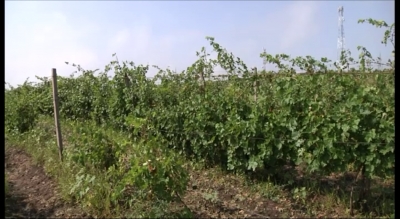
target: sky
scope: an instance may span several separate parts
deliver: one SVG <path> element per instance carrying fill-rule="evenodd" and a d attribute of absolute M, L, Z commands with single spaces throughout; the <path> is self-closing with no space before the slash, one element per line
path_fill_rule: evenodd
<path fill-rule="evenodd" d="M 79 64 L 86 70 L 103 69 L 113 59 L 112 54 L 116 53 L 120 61 L 132 61 L 136 64 L 156 65 L 164 69 L 168 67 L 173 70 L 182 71 L 197 60 L 196 53 L 204 46 L 211 52 L 206 36 L 214 37 L 216 42 L 241 59 L 250 67 L 263 68 L 263 60 L 259 57 L 265 47 L 267 53 L 274 54 L 282 53 L 294 56 L 303 56 L 310 55 L 316 58 L 327 57 L 332 60 L 337 60 L 338 18 L 338 7 L 344 6 L 344 15 L 345 45 L 352 53 L 353 57 L 358 58 L 357 46 L 364 46 L 376 57 L 381 56 L 383 60 L 389 59 L 393 48 L 390 44 L 386 46 L 381 44 L 384 31 L 367 24 L 357 24 L 358 19 L 371 18 L 385 21 L 391 25 L 394 21 L 394 1 L 219 1 L 9 1 L 5 1 L 5 81 L 14 86 L 24 83 L 25 80 L 36 81 L 35 76 L 50 77 L 52 68 L 56 68 L 58 75 L 68 76 L 77 69 L 64 62 Z M 147 75 L 151 78 L 157 71 L 151 68 Z M 215 69 L 216 73 L 220 73 L 222 69 Z M 274 67 L 267 65 L 268 70 Z"/>

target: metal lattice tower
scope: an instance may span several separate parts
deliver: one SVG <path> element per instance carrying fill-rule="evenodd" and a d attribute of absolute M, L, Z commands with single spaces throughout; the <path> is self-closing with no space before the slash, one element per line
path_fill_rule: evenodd
<path fill-rule="evenodd" d="M 344 18 L 344 10 L 343 6 L 342 6 L 338 8 L 338 13 L 339 17 L 338 22 L 338 39 L 337 43 L 338 55 L 338 61 L 340 61 L 340 58 L 343 50 L 344 52 L 345 48 L 345 39 L 344 28 L 343 24 L 345 19 Z"/>
<path fill-rule="evenodd" d="M 382 64 L 382 63 L 381 59 L 382 61 L 381 54 L 380 52 L 378 60 L 379 61 L 378 66 L 378 70 L 381 70 Z"/>
<path fill-rule="evenodd" d="M 263 59 L 263 70 L 266 71 L 266 67 L 267 61 L 265 57 Z M 264 54 L 266 54 L 266 50 L 264 47 L 263 50 Z"/>

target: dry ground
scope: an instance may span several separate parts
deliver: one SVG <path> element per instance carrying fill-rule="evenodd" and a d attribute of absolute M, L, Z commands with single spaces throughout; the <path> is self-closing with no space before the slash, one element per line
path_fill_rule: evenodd
<path fill-rule="evenodd" d="M 77 207 L 67 203 L 61 199 L 57 191 L 57 187 L 55 183 L 50 177 L 46 175 L 42 167 L 36 166 L 30 157 L 21 149 L 11 147 L 7 147 L 5 153 L 5 171 L 7 178 L 7 182 L 9 187 L 9 191 L 5 198 L 5 217 L 8 218 L 91 218 Z"/>

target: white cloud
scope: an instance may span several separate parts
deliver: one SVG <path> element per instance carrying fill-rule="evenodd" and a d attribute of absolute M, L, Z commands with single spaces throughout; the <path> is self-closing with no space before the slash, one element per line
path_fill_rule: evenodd
<path fill-rule="evenodd" d="M 112 59 L 111 54 L 116 53 L 120 61 L 124 60 L 133 61 L 137 64 L 144 64 L 157 65 L 162 68 L 169 67 L 173 70 L 182 71 L 196 60 L 195 51 L 199 51 L 202 46 L 209 47 L 205 37 L 209 34 L 193 29 L 180 30 L 175 29 L 165 34 L 160 34 L 149 18 L 142 18 L 135 21 L 135 25 L 129 24 L 120 28 L 114 35 L 108 36 L 110 30 L 95 21 L 80 19 L 78 23 L 73 23 L 69 17 L 59 11 L 36 6 L 33 14 L 24 3 L 18 10 L 14 8 L 14 13 L 8 12 L 10 17 L 6 23 L 6 81 L 12 84 L 22 83 L 28 76 L 33 80 L 33 75 L 50 76 L 51 68 L 57 68 L 59 75 L 68 76 L 75 68 L 65 65 L 64 61 L 79 64 L 86 69 L 102 68 Z M 266 47 L 269 53 L 281 52 L 280 50 L 287 50 L 307 40 L 309 36 L 316 33 L 318 25 L 316 14 L 318 2 L 286 2 L 282 9 L 275 12 L 249 19 L 249 25 L 243 28 L 232 27 L 223 31 L 216 41 L 241 58 L 250 66 L 259 66 L 262 62 L 258 55 L 262 52 L 262 47 Z M 157 71 L 151 70 L 148 75 L 152 76 Z"/>
<path fill-rule="evenodd" d="M 44 21 L 31 24 L 19 24 L 19 27 L 10 27 L 9 34 L 6 30 L 6 53 L 5 64 L 6 72 L 5 77 L 6 81 L 14 85 L 22 83 L 30 76 L 30 81 L 36 81 L 33 75 L 44 76 L 51 76 L 51 68 L 56 68 L 59 75 L 66 76 L 75 70 L 71 67 L 66 65 L 65 61 L 75 62 L 89 68 L 94 68 L 98 63 L 98 58 L 96 54 L 86 46 L 82 44 L 81 40 L 88 36 L 95 28 L 87 28 L 83 31 L 74 27 L 68 22 L 68 18 L 63 14 L 59 12 L 53 12 L 45 15 Z M 19 35 L 18 38 L 14 38 L 15 34 Z M 20 32 L 22 28 L 25 32 Z"/>
<path fill-rule="evenodd" d="M 286 49 L 294 46 L 306 40 L 311 36 L 317 33 L 319 25 L 318 14 L 319 6 L 320 4 L 316 1 L 295 1 L 291 2 L 279 2 L 285 4 L 281 9 L 267 14 L 249 18 L 249 24 L 246 29 L 238 30 L 241 34 L 246 35 L 250 32 L 265 37 L 265 42 L 268 43 L 279 44 L 280 49 Z"/>
<path fill-rule="evenodd" d="M 114 49 L 119 48 L 123 45 L 126 44 L 129 39 L 130 35 L 130 33 L 128 29 L 124 29 L 120 31 L 110 40 L 109 45 L 110 49 Z"/>
<path fill-rule="evenodd" d="M 188 58 L 186 55 L 186 47 L 181 45 L 187 45 L 198 39 L 204 38 L 204 35 L 199 32 L 190 30 L 184 31 L 173 31 L 172 33 L 163 35 L 156 35 L 153 31 L 153 27 L 149 24 L 143 24 L 138 26 L 129 28 L 124 28 L 117 32 L 108 42 L 108 50 L 110 54 L 117 53 L 118 59 L 121 61 L 126 60 L 135 62 L 135 64 L 143 64 L 156 65 L 162 68 L 168 68 L 179 71 L 184 70 L 182 66 L 186 67 L 190 63 L 186 63 Z M 151 68 L 147 76 L 153 76 L 158 71 Z M 193 55 L 194 55 L 194 51 L 190 48 L 188 48 Z"/>
<path fill-rule="evenodd" d="M 307 38 L 316 33 L 318 25 L 317 20 L 316 13 L 318 8 L 317 2 L 313 1 L 297 1 L 292 3 L 289 7 L 285 8 L 285 10 L 281 12 L 285 19 L 278 23 L 285 29 L 282 33 L 281 44 L 282 49 L 287 49 L 308 39 Z"/>
<path fill-rule="evenodd" d="M 244 61 L 248 68 L 256 67 L 260 69 L 263 67 L 263 61 L 259 56 L 265 47 L 267 53 L 271 54 L 284 53 L 291 53 L 294 51 L 299 51 L 299 45 L 306 43 L 310 43 L 309 39 L 318 33 L 321 23 L 318 19 L 318 10 L 320 10 L 320 4 L 316 1 L 283 1 L 278 3 L 274 3 L 277 10 L 265 13 L 256 13 L 246 18 L 246 25 L 239 27 L 230 25 L 215 34 L 216 42 L 220 42 L 222 46 Z M 267 69 L 274 69 L 273 64 L 267 64 Z M 233 14 L 230 19 L 235 19 Z"/>
<path fill-rule="evenodd" d="M 33 26 L 33 30 L 30 37 L 32 38 L 35 46 L 49 46 L 55 47 L 58 44 L 64 44 L 70 42 L 78 42 L 80 38 L 84 37 L 85 33 L 81 31 L 78 31 L 71 26 L 68 22 L 66 16 L 59 12 L 53 12 L 49 17 L 50 19 L 44 23 L 37 24 Z"/>

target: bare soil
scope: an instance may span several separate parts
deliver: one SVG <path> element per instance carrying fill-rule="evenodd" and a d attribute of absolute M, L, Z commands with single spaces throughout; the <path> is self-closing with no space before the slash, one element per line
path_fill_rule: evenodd
<path fill-rule="evenodd" d="M 64 201 L 57 192 L 57 186 L 53 179 L 47 176 L 42 167 L 35 165 L 31 157 L 22 150 L 14 147 L 6 147 L 5 156 L 5 171 L 7 178 L 7 182 L 9 187 L 9 191 L 5 198 L 5 217 L 8 218 L 91 218 L 76 206 L 74 206 Z"/>
<path fill-rule="evenodd" d="M 193 171 L 191 174 L 191 181 L 187 192 L 183 200 L 187 206 L 197 217 L 208 218 L 276 218 L 281 216 L 280 209 L 281 209 L 276 202 L 262 197 L 260 194 L 256 194 L 242 184 L 241 180 L 237 176 L 231 175 L 223 175 L 217 170 L 211 169 L 204 171 Z"/>

